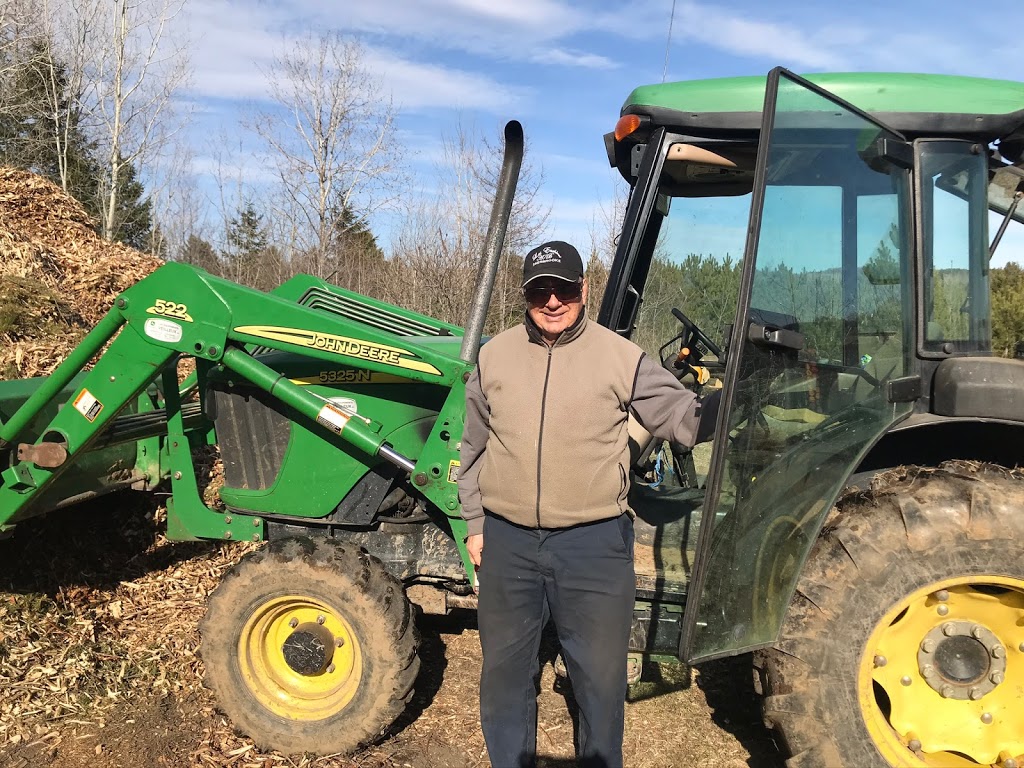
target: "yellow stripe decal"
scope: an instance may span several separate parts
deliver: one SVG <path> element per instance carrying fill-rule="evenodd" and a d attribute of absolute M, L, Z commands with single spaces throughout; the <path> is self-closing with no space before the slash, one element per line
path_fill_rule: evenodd
<path fill-rule="evenodd" d="M 436 367 L 415 357 L 405 357 L 411 354 L 408 350 L 387 345 L 368 342 L 364 340 L 307 330 L 269 326 L 240 326 L 234 328 L 234 332 L 254 337 L 278 341 L 320 350 L 347 357 L 366 360 L 394 367 L 437 375 L 441 373 Z"/>

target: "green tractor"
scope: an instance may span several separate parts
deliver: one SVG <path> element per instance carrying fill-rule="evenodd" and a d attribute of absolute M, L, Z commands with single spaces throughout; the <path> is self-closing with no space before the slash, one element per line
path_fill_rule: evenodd
<path fill-rule="evenodd" d="M 1016 206 L 1024 189 L 1024 84 L 922 75 L 827 75 L 806 79 L 776 69 L 767 77 L 652 85 L 632 92 L 605 146 L 632 190 L 598 321 L 641 342 L 695 388 L 721 381 L 723 406 L 709 458 L 655 444 L 637 427 L 632 505 L 637 514 L 637 593 L 631 652 L 696 661 L 752 653 L 767 720 L 794 766 L 1017 765 L 1024 751 L 1024 570 L 1014 554 L 1021 532 L 1024 363 L 991 357 L 988 260 L 1005 227 L 1024 221 Z M 54 508 L 122 486 L 147 490 L 169 480 L 169 537 L 267 542 L 231 570 L 211 598 L 201 629 L 207 679 L 226 715 L 261 746 L 289 752 L 350 752 L 381 736 L 408 702 L 419 668 L 413 604 L 432 614 L 475 605 L 473 570 L 466 556 L 456 487 L 466 379 L 474 366 L 521 158 L 522 128 L 507 125 L 506 155 L 471 314 L 465 330 L 301 276 L 262 294 L 181 264 L 168 264 L 120 295 L 111 312 L 50 378 L 0 384 L 0 533 Z M 745 230 L 747 237 L 723 324 L 685 289 L 699 232 Z M 216 443 L 224 462 L 223 508 L 208 508 L 198 488 L 192 450 Z M 196 373 L 180 381 L 178 363 L 194 358 Z M 990 208 L 1004 224 L 989 241 Z"/>

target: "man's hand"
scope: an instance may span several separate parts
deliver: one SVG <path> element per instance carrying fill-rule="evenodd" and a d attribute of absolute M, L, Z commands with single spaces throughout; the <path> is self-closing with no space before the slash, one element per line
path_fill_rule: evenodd
<path fill-rule="evenodd" d="M 466 548 L 471 561 L 475 566 L 479 567 L 481 563 L 484 541 L 483 533 L 469 536 L 466 540 Z"/>

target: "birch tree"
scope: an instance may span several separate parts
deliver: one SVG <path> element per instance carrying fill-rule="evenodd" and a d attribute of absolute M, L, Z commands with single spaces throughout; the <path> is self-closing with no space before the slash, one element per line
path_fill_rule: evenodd
<path fill-rule="evenodd" d="M 396 113 L 390 101 L 381 95 L 380 85 L 363 66 L 363 47 L 357 42 L 331 33 L 298 39 L 288 50 L 276 57 L 267 74 L 270 104 L 253 115 L 249 124 L 261 141 L 269 166 L 275 170 L 280 197 L 275 215 L 279 226 L 289 231 L 293 249 L 292 258 L 295 268 L 324 278 L 342 271 L 351 272 L 359 255 L 346 246 L 349 235 L 367 231 L 370 216 L 390 199 L 399 176 L 393 125 Z"/>
<path fill-rule="evenodd" d="M 186 44 L 173 39 L 169 29 L 176 16 L 181 12 L 185 0 L 106 0 L 101 7 L 106 13 L 101 16 L 97 44 L 85 77 L 93 87 L 83 95 L 83 104 L 96 121 L 98 136 L 104 150 L 104 166 L 101 171 L 99 193 L 102 200 L 100 211 L 100 234 L 107 239 L 116 239 L 120 225 L 119 208 L 126 168 L 133 166 L 141 173 L 176 132 L 171 116 L 174 95 L 188 82 L 189 70 Z"/>

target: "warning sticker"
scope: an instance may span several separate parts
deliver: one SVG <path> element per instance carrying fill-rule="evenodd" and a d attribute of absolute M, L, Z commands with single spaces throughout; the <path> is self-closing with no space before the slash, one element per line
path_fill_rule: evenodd
<path fill-rule="evenodd" d="M 81 393 L 73 400 L 73 407 L 78 411 L 90 422 L 94 422 L 103 408 L 103 404 L 99 401 L 87 390 L 83 389 Z"/>
<path fill-rule="evenodd" d="M 448 482 L 453 484 L 457 482 L 460 465 L 460 461 L 455 460 L 451 460 L 449 465 L 448 476 Z"/>
<path fill-rule="evenodd" d="M 339 435 L 341 434 L 350 417 L 350 415 L 340 408 L 332 404 L 328 403 L 322 407 L 317 416 L 317 422 Z"/>

